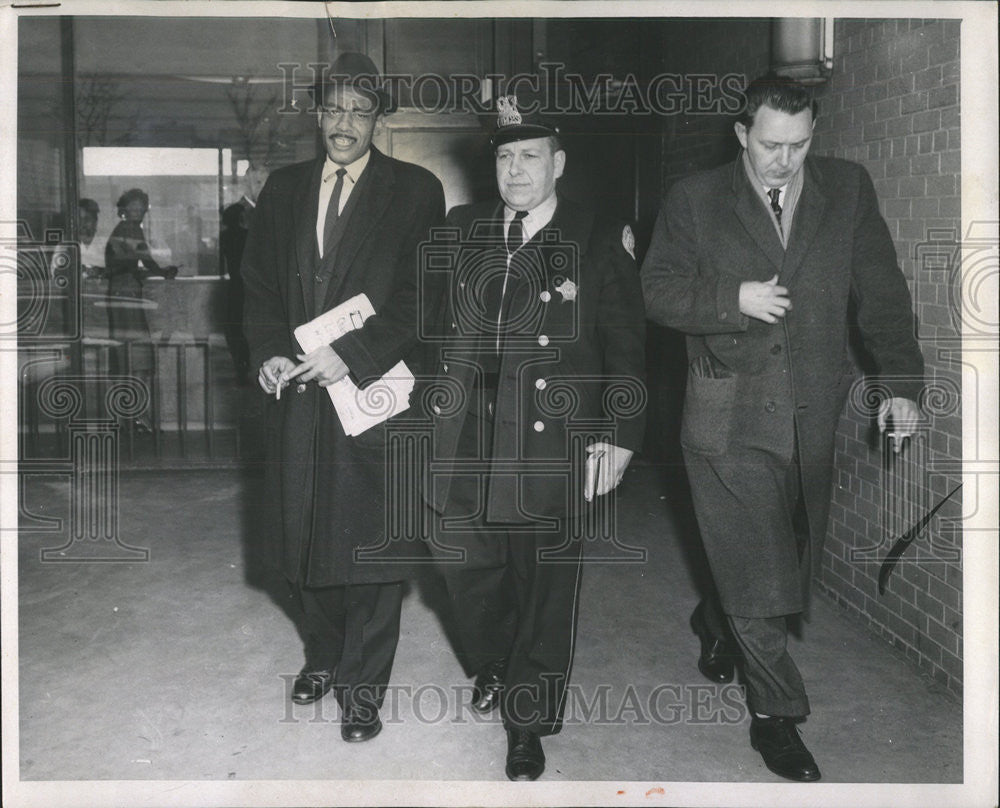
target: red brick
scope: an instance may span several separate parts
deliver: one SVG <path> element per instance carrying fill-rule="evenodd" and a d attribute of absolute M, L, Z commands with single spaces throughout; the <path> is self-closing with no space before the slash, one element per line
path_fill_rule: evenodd
<path fill-rule="evenodd" d="M 939 65 L 958 59 L 958 44 L 957 40 L 946 40 L 931 45 L 926 51 L 929 64 Z"/>
<path fill-rule="evenodd" d="M 928 154 L 932 152 L 933 146 L 934 133 L 928 132 L 918 135 L 918 146 L 917 150 L 919 154 Z"/>
<path fill-rule="evenodd" d="M 956 178 L 952 175 L 947 174 L 943 175 L 926 177 L 926 194 L 940 197 L 956 195 Z"/>
<path fill-rule="evenodd" d="M 916 113 L 911 116 L 912 124 L 912 131 L 916 133 L 937 129 L 942 127 L 942 118 L 940 110 L 927 110 L 927 111 Z"/>
<path fill-rule="evenodd" d="M 939 130 L 933 134 L 933 150 L 937 152 L 947 151 L 948 135 L 947 131 Z"/>
<path fill-rule="evenodd" d="M 961 155 L 960 151 L 947 151 L 940 154 L 940 171 L 943 173 L 960 174 L 961 170 Z"/>
<path fill-rule="evenodd" d="M 940 128 L 944 129 L 948 129 L 960 126 L 960 111 L 958 106 L 941 109 L 941 119 Z"/>
<path fill-rule="evenodd" d="M 929 90 L 928 97 L 928 106 L 931 108 L 948 106 L 952 106 L 958 104 L 958 89 L 956 84 L 950 84 L 945 86 Z"/>
<path fill-rule="evenodd" d="M 914 73 L 913 87 L 915 91 L 927 90 L 931 88 L 935 88 L 940 86 L 942 79 L 942 69 L 940 65 L 935 63 L 930 67 L 924 70 Z"/>
<path fill-rule="evenodd" d="M 886 135 L 886 125 L 885 121 L 878 121 L 864 124 L 862 138 L 865 142 L 884 139 Z"/>
<path fill-rule="evenodd" d="M 937 643 L 940 647 L 953 653 L 957 653 L 957 638 L 954 631 L 937 621 L 932 619 L 928 619 L 927 624 L 927 633 L 931 640 Z"/>
<path fill-rule="evenodd" d="M 864 101 L 869 102 L 877 102 L 886 98 L 888 94 L 887 86 L 883 81 L 878 83 L 870 84 L 864 87 Z"/>
<path fill-rule="evenodd" d="M 919 111 L 925 110 L 927 106 L 927 93 L 923 91 L 919 92 L 915 92 L 905 95 L 900 98 L 900 113 L 904 115 Z"/>
<path fill-rule="evenodd" d="M 920 176 L 902 177 L 898 182 L 898 197 L 918 197 L 923 196 L 928 185 L 928 180 Z M 942 179 L 940 178 L 930 178 L 933 179 Z"/>
<path fill-rule="evenodd" d="M 900 67 L 902 72 L 916 72 L 927 68 L 929 61 L 929 54 L 928 49 L 918 42 L 906 43 L 901 43 L 900 54 L 901 58 Z"/>
<path fill-rule="evenodd" d="M 907 115 L 896 118 L 890 119 L 886 122 L 886 128 L 887 136 L 891 138 L 908 135 L 912 132 L 912 116 Z"/>
<path fill-rule="evenodd" d="M 939 202 L 937 198 L 933 197 L 925 197 L 912 200 L 912 218 L 926 218 L 938 215 L 939 207 Z"/>
<path fill-rule="evenodd" d="M 937 174 L 940 170 L 940 155 L 932 153 L 930 154 L 920 154 L 911 158 L 911 170 L 914 175 L 929 174 Z"/>

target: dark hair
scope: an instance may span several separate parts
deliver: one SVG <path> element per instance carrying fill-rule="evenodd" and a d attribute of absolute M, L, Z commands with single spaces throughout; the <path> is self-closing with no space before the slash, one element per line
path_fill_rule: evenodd
<path fill-rule="evenodd" d="M 78 208 L 86 211 L 96 216 L 99 214 L 100 210 L 99 204 L 94 199 L 88 198 L 80 198 L 78 201 Z"/>
<path fill-rule="evenodd" d="M 123 214 L 127 206 L 133 201 L 137 200 L 141 202 L 147 212 L 149 208 L 149 199 L 147 194 L 139 188 L 134 188 L 127 191 L 120 196 L 116 204 L 119 215 Z"/>
<path fill-rule="evenodd" d="M 764 105 L 776 110 L 792 115 L 796 114 L 806 109 L 811 109 L 814 121 L 818 113 L 818 106 L 811 93 L 805 86 L 793 79 L 771 73 L 754 79 L 743 92 L 743 105 L 738 120 L 748 128 L 752 127 L 757 110 Z"/>

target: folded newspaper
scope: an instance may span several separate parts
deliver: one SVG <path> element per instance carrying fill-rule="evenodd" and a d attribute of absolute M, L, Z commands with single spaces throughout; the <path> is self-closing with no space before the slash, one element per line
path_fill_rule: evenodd
<path fill-rule="evenodd" d="M 415 383 L 414 376 L 402 359 L 382 377 L 362 390 L 347 377 L 326 388 L 347 436 L 355 436 L 409 408 L 409 398 Z M 361 328 L 365 320 L 376 313 L 367 295 L 362 293 L 353 297 L 294 330 L 294 334 L 303 352 L 308 353 L 325 344 L 329 344 L 350 331 Z"/>

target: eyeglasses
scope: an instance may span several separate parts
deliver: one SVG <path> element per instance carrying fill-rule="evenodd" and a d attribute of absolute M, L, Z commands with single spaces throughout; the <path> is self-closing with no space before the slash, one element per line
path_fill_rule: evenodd
<path fill-rule="evenodd" d="M 346 109 L 335 106 L 329 107 L 322 107 L 320 111 L 323 117 L 330 119 L 335 119 L 345 114 L 350 122 L 365 123 L 372 119 L 375 115 L 374 110 L 368 110 Z"/>

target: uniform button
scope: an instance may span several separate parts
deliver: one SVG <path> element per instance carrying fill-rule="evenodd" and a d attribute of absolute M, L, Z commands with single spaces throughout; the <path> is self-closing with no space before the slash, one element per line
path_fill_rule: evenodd
<path fill-rule="evenodd" d="M 543 347 L 547 346 L 549 343 L 549 339 L 545 334 L 538 336 L 538 344 Z"/>
<path fill-rule="evenodd" d="M 433 405 L 432 409 L 436 415 L 440 415 L 441 411 L 441 409 L 439 405 Z"/>
<path fill-rule="evenodd" d="M 443 371 L 446 373 L 448 373 L 449 369 L 449 367 L 447 363 L 443 364 Z"/>
<path fill-rule="evenodd" d="M 545 379 L 540 378 L 535 381 L 535 387 L 539 390 L 543 390 L 547 387 L 547 383 Z"/>
<path fill-rule="evenodd" d="M 783 347 L 779 344 L 774 344 L 770 350 L 771 354 L 774 355 L 781 353 Z"/>
<path fill-rule="evenodd" d="M 546 303 L 551 300 L 551 293 L 547 290 L 543 290 L 539 296 L 542 301 Z"/>
<path fill-rule="evenodd" d="M 541 432 L 544 431 L 545 427 L 544 423 L 540 421 L 536 421 L 533 425 L 533 429 L 537 432 Z"/>
<path fill-rule="evenodd" d="M 765 411 L 773 413 L 776 409 L 776 404 L 772 401 L 768 401 L 765 405 Z"/>
<path fill-rule="evenodd" d="M 726 312 L 722 312 L 719 316 L 721 320 L 724 320 L 728 318 L 728 313 Z"/>
<path fill-rule="evenodd" d="M 451 328 L 452 330 L 456 330 L 457 328 L 457 324 L 456 322 L 452 322 L 451 324 Z"/>
<path fill-rule="evenodd" d="M 466 285 L 466 283 L 464 282 L 460 282 L 459 284 L 459 288 L 462 289 L 464 289 Z"/>
<path fill-rule="evenodd" d="M 297 393 L 301 393 L 305 392 L 306 388 L 306 384 L 298 384 L 296 387 L 296 391 Z"/>
<path fill-rule="evenodd" d="M 322 276 L 318 275 L 316 275 L 315 278 L 316 283 L 321 283 L 324 281 L 323 280 Z"/>

